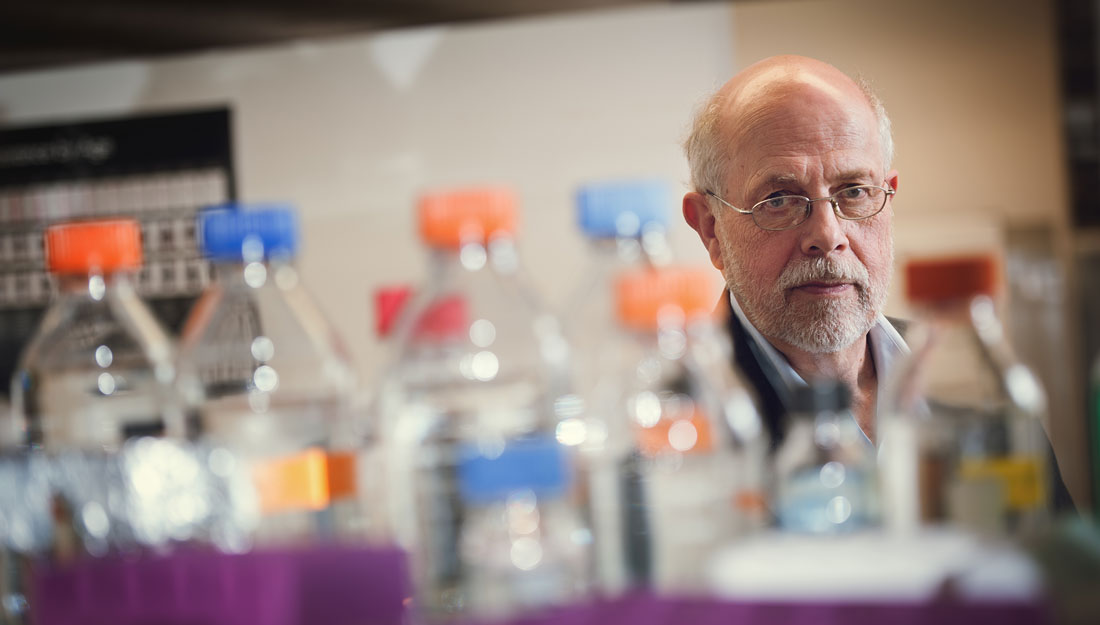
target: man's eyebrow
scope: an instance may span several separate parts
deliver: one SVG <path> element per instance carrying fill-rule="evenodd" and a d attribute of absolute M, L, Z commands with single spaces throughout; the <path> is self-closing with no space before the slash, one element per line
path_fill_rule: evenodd
<path fill-rule="evenodd" d="M 755 184 L 748 191 L 749 195 L 754 197 L 764 193 L 765 189 L 784 188 L 788 188 L 792 186 L 798 186 L 799 182 L 798 176 L 787 173 L 780 173 L 771 175 L 761 180 Z"/>
<path fill-rule="evenodd" d="M 798 176 L 791 174 L 776 174 L 771 176 L 770 176 L 763 181 L 763 185 L 772 186 L 777 185 L 798 184 Z"/>
<path fill-rule="evenodd" d="M 874 172 L 871 170 L 849 170 L 840 173 L 837 179 L 846 180 L 869 179 L 874 179 Z"/>
<path fill-rule="evenodd" d="M 766 187 L 796 185 L 800 185 L 800 179 L 798 175 L 787 173 L 780 173 L 769 176 L 760 182 L 755 188 L 760 189 Z M 874 170 L 853 169 L 840 172 L 836 179 L 844 181 L 859 180 L 874 180 Z"/>

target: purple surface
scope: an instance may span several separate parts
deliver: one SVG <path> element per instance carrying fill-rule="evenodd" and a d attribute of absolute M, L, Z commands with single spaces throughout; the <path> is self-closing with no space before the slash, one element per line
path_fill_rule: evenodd
<path fill-rule="evenodd" d="M 301 597 L 301 625 L 385 625 L 401 623 L 405 615 L 405 599 L 411 594 L 404 552 L 396 549 L 351 550 L 333 546 L 295 554 L 299 575 L 299 590 Z"/>
<path fill-rule="evenodd" d="M 35 625 L 153 625 L 233 625 L 250 622 L 259 625 L 291 625 L 298 610 L 294 588 L 294 572 L 289 559 L 270 554 L 251 554 L 247 557 L 192 552 L 165 557 L 109 558 L 89 559 L 65 568 L 40 568 L 36 570 L 31 603 Z"/>
<path fill-rule="evenodd" d="M 408 588 L 405 559 L 402 551 L 323 547 L 307 550 L 266 551 L 235 555 L 198 551 L 182 551 L 166 556 L 144 556 L 88 559 L 63 568 L 40 565 L 34 570 L 32 609 L 34 625 L 313 625 L 386 625 L 402 623 Z"/>
<path fill-rule="evenodd" d="M 35 625 L 398 625 L 406 621 L 405 600 L 410 591 L 404 554 L 397 550 L 324 547 L 305 550 L 270 551 L 236 555 L 187 550 L 167 556 L 144 556 L 89 559 L 64 568 L 41 565 L 34 572 L 32 604 Z M 731 602 L 699 598 L 663 599 L 646 592 L 562 608 L 513 619 L 507 625 L 869 625 L 888 622 L 892 625 L 996 623 L 1000 625 L 1043 625 L 1049 621 L 1045 606 L 1034 603 L 971 603 L 956 601 L 914 604 L 885 603 L 761 602 Z"/>
<path fill-rule="evenodd" d="M 915 603 L 731 602 L 708 599 L 667 599 L 645 594 L 638 594 L 607 602 L 596 603 L 579 612 L 575 609 L 561 614 L 547 624 L 561 625 L 875 625 L 886 623 L 893 625 L 971 625 L 975 623 L 995 623 L 999 625 L 1043 625 L 1049 621 L 1045 606 L 1033 603 L 973 603 L 957 602 Z"/>

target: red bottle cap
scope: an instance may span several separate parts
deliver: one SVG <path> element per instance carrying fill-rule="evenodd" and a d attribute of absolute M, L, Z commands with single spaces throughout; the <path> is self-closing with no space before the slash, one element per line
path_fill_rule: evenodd
<path fill-rule="evenodd" d="M 911 303 L 931 303 L 970 298 L 976 295 L 991 295 L 995 292 L 996 278 L 996 270 L 993 258 L 987 255 L 967 256 L 910 260 L 905 267 L 907 297 Z"/>

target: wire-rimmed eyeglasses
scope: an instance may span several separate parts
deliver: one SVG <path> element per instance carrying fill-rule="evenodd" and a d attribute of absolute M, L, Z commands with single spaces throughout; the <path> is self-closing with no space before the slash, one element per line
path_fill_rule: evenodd
<path fill-rule="evenodd" d="M 863 220 L 874 216 L 883 210 L 889 197 L 896 193 L 893 189 L 870 185 L 859 185 L 845 188 L 832 195 L 819 198 L 812 198 L 796 195 L 786 195 L 768 198 L 757 203 L 747 210 L 734 206 L 709 189 L 704 192 L 740 214 L 751 214 L 755 224 L 763 230 L 777 231 L 793 228 L 807 221 L 811 213 L 813 204 L 820 201 L 829 201 L 837 217 L 846 220 Z"/>

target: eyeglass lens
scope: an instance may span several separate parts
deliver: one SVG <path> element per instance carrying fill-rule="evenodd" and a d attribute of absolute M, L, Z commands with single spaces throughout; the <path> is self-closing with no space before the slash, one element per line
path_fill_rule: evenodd
<path fill-rule="evenodd" d="M 770 198 L 756 204 L 752 210 L 753 218 L 760 227 L 772 229 L 792 227 L 805 221 L 809 215 L 809 198 L 794 195 Z M 837 209 L 842 217 L 848 219 L 863 219 L 874 215 L 884 207 L 887 196 L 885 190 L 872 186 L 857 186 L 844 189 L 830 197 L 835 200 Z M 813 201 L 829 201 L 831 198 L 822 198 Z"/>

